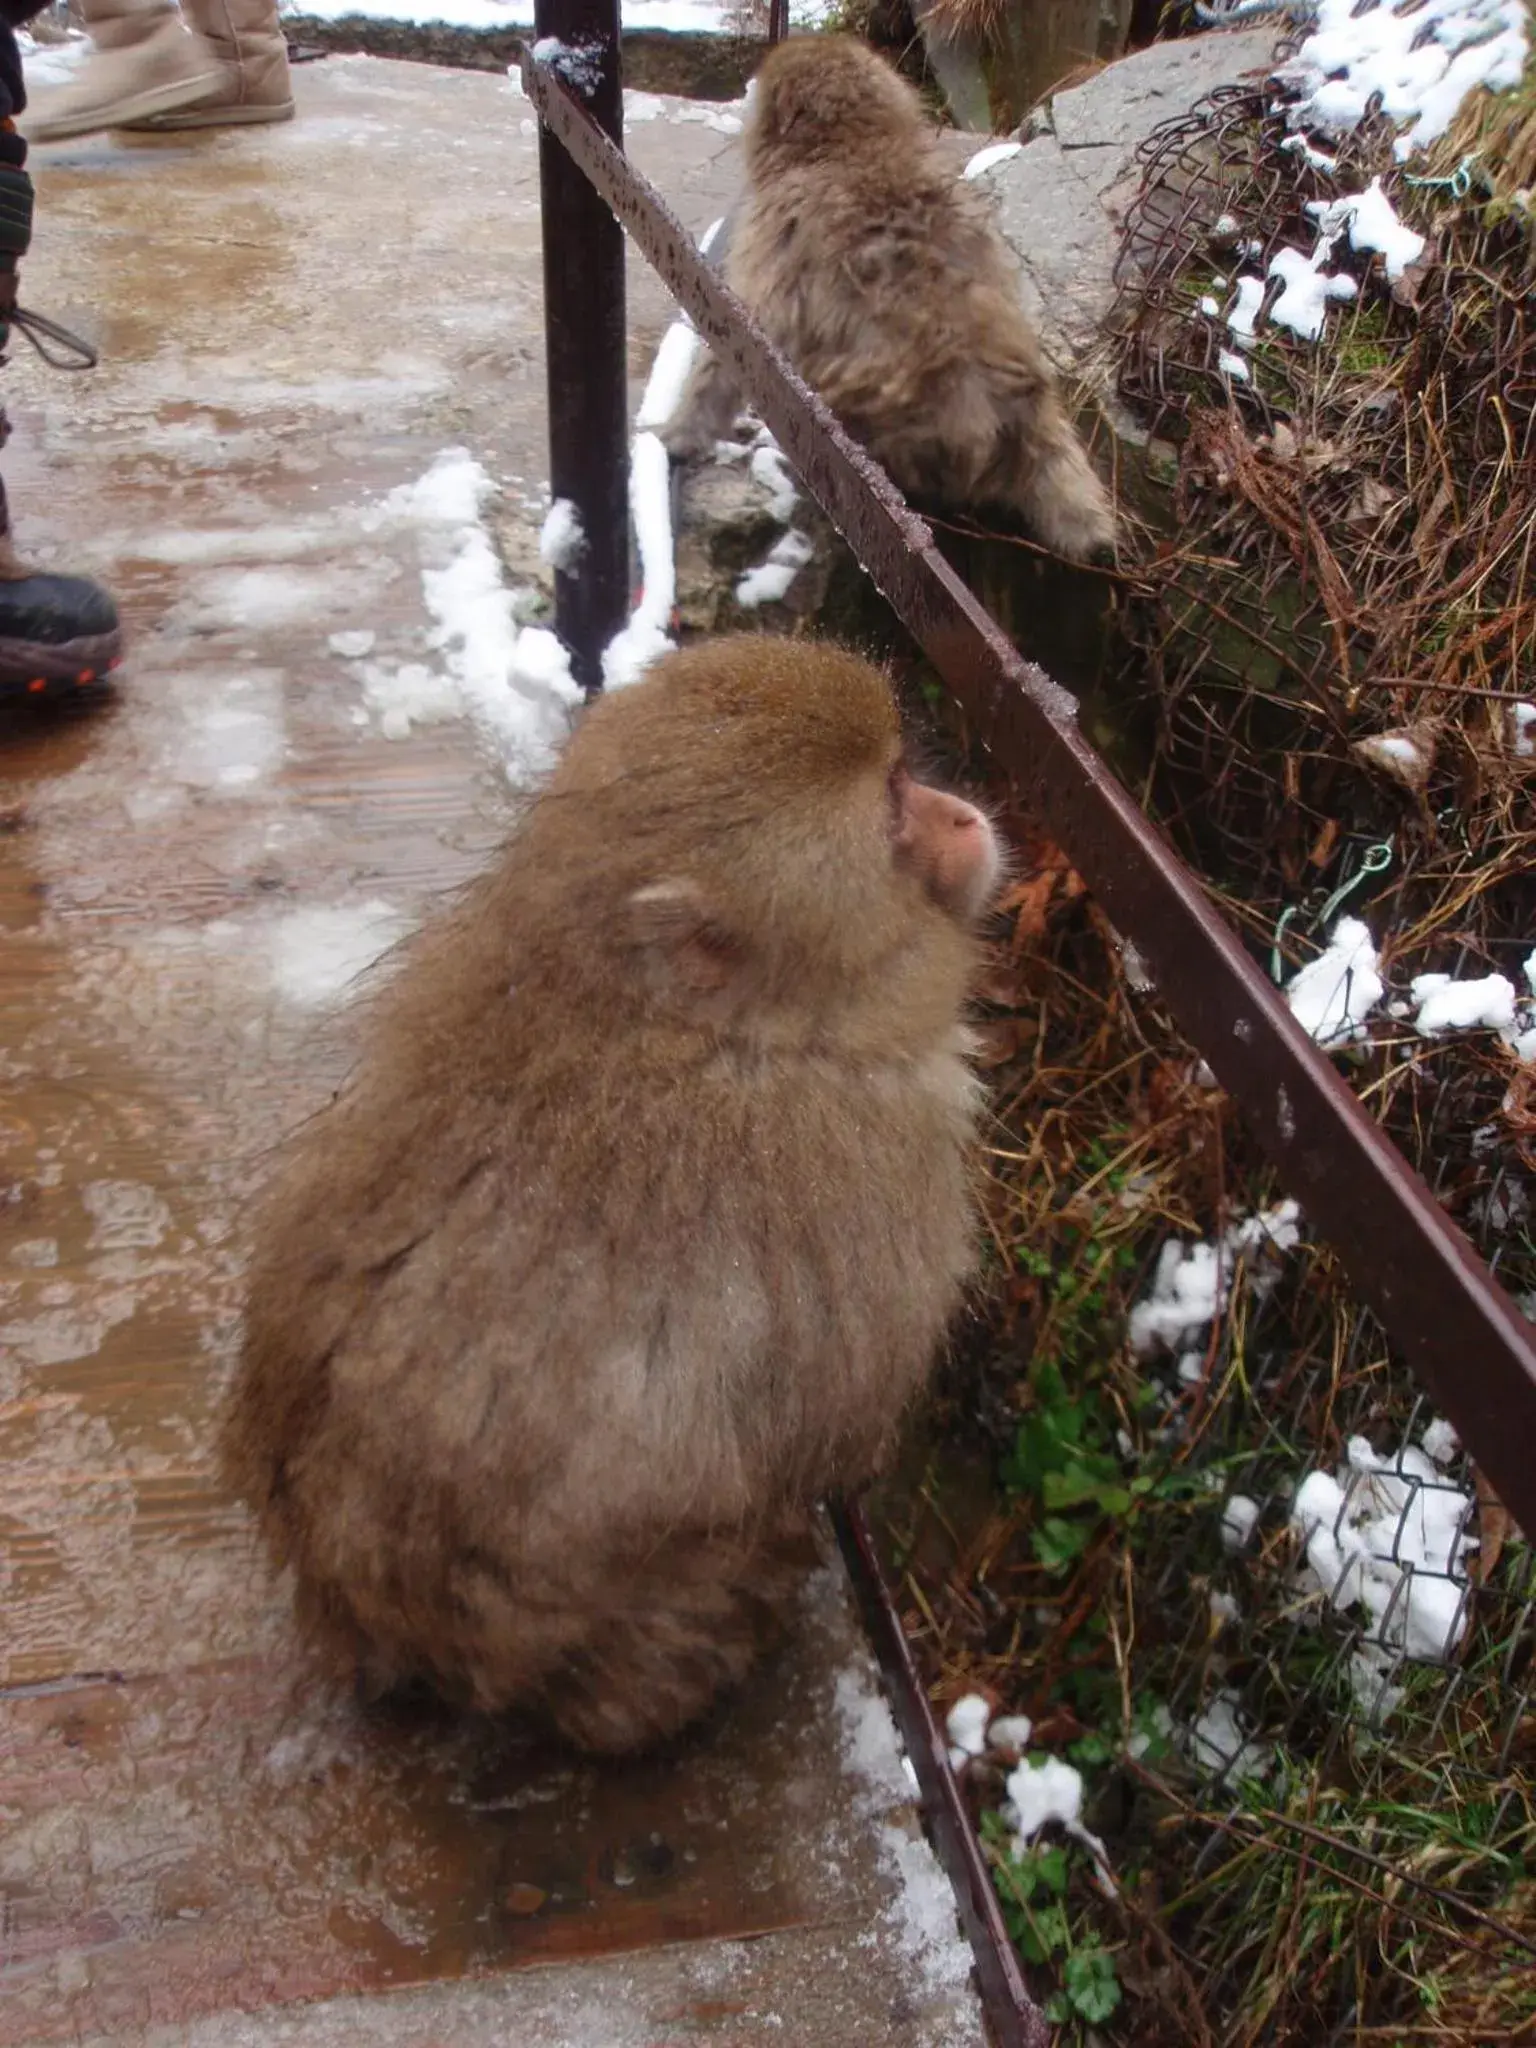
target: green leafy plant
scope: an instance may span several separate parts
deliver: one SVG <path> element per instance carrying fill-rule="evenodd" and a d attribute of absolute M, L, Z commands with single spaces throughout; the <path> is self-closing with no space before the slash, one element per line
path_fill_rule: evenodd
<path fill-rule="evenodd" d="M 1033 1534 L 1034 1553 L 1051 1570 L 1064 1571 L 1084 1550 L 1101 1520 L 1125 1514 L 1134 1499 L 1113 1449 L 1107 1406 L 1093 1391 L 1070 1397 L 1060 1367 L 1050 1360 L 1037 1360 L 1030 1374 L 1032 1406 L 1021 1421 L 1001 1476 L 1009 1491 L 1038 1499 L 1045 1511 Z"/>
<path fill-rule="evenodd" d="M 1061 1987 L 1047 2005 L 1047 2015 L 1059 2025 L 1075 2017 L 1091 2025 L 1101 2024 L 1119 2007 L 1123 1994 L 1114 1958 L 1095 1935 L 1074 1939 L 1068 1896 L 1072 1860 L 1066 1846 L 1017 1849 L 1001 1816 L 989 1812 L 982 1819 L 982 1836 L 990 1851 L 995 1881 L 1008 1929 L 1026 1963 L 1055 1971 Z"/>
<path fill-rule="evenodd" d="M 1091 2024 L 1100 2024 L 1112 2015 L 1121 2002 L 1122 1992 L 1113 1956 L 1094 1943 L 1085 1943 L 1066 1958 L 1063 1973 L 1064 1989 L 1070 2008 Z"/>

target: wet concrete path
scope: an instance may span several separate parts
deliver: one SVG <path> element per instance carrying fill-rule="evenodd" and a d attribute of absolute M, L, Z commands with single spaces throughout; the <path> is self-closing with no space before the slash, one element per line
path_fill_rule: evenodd
<path fill-rule="evenodd" d="M 797 1650 L 708 1735 L 670 1760 L 604 1773 L 528 1755 L 460 1728 L 367 1721 L 312 1677 L 241 1512 L 218 1493 L 209 1428 L 237 1331 L 241 1213 L 271 1143 L 333 1088 L 347 1061 L 345 998 L 353 978 L 481 858 L 505 820 L 509 780 L 476 701 L 474 657 L 445 630 L 444 589 L 484 564 L 485 518 L 422 483 L 475 460 L 502 488 L 493 523 L 514 568 L 533 562 L 545 471 L 535 142 L 527 107 L 500 79 L 341 58 L 300 70 L 292 128 L 133 144 L 100 139 L 37 153 L 40 230 L 24 297 L 100 340 L 102 370 L 67 380 L 20 359 L 5 373 L 15 428 L 5 473 L 33 557 L 101 573 L 120 595 L 133 642 L 119 705 L 94 719 L 7 718 L 0 747 L 0 2048 L 28 2042 L 550 2044 L 970 2044 L 982 2038 L 945 1890 L 925 1852 L 837 1573 L 815 1582 Z M 641 103 L 630 147 L 696 230 L 721 211 L 732 185 L 728 112 Z M 635 262 L 630 320 L 637 381 L 669 314 L 662 288 Z"/>

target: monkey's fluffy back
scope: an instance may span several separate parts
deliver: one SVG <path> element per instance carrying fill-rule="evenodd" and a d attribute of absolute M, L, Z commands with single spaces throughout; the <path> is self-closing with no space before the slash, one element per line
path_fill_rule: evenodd
<path fill-rule="evenodd" d="M 581 788 L 606 786 L 608 736 L 629 730 L 665 763 L 668 698 L 644 684 L 582 728 L 548 796 L 454 915 L 424 935 L 376 1009 L 355 1082 L 292 1146 L 258 1221 L 243 1355 L 224 1441 L 230 1469 L 332 1633 L 397 1654 L 432 1643 L 439 1672 L 488 1700 L 505 1688 L 485 1678 L 487 1615 L 495 1608 L 499 1664 L 533 1683 L 591 1621 L 604 1582 L 679 1532 L 753 1531 L 868 1471 L 931 1361 L 972 1259 L 967 1153 L 976 1107 L 958 1019 L 972 947 L 940 913 L 914 905 L 905 944 L 870 961 L 821 1009 L 785 999 L 766 1037 L 719 1031 L 644 993 L 622 939 L 625 888 L 686 858 L 696 811 L 644 844 L 592 842 Z M 780 732 L 784 756 L 850 767 L 865 746 L 877 776 L 894 728 L 888 690 L 860 663 L 842 671 L 797 653 L 763 696 L 764 644 L 724 655 L 718 733 L 687 704 L 695 749 L 754 747 L 798 693 L 809 729 Z M 561 922 L 560 833 L 606 871 L 606 892 L 584 878 Z M 649 777 L 617 773 L 615 803 L 641 800 Z M 674 710 L 698 678 L 682 656 Z"/>
<path fill-rule="evenodd" d="M 727 255 L 727 276 L 807 381 L 908 492 L 974 502 L 1008 478 L 1004 442 L 1012 420 L 1050 389 L 1050 371 L 1018 304 L 1015 266 L 976 193 L 956 181 L 924 134 L 911 148 L 880 147 L 805 163 L 788 150 L 755 180 Z"/>
<path fill-rule="evenodd" d="M 339 1588 L 366 1641 L 431 1640 L 469 1553 L 493 1561 L 497 1582 L 585 1614 L 595 1581 L 675 1532 L 755 1531 L 834 1485 L 866 1477 L 931 1363 L 972 1258 L 965 1152 L 975 1108 L 957 1037 L 916 1072 L 854 1075 L 829 1062 L 747 1079 L 707 1060 L 661 1079 L 638 1048 L 633 1072 L 617 1056 L 595 1075 L 571 1059 L 566 1103 L 487 1099 L 447 1087 L 408 1106 L 366 1089 L 315 1127 L 273 1192 L 255 1261 L 242 1382 L 231 1435 L 236 1472 L 322 1612 Z"/>

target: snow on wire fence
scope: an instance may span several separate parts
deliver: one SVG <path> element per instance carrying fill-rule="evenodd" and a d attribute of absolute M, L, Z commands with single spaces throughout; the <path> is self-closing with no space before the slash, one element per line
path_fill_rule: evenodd
<path fill-rule="evenodd" d="M 1536 1301 L 1536 1244 L 1525 1222 L 1536 1081 L 1518 1012 L 1535 846 L 1521 681 L 1535 655 L 1536 339 L 1520 215 L 1497 202 L 1498 135 L 1479 134 L 1482 163 L 1442 86 L 1393 100 L 1418 48 L 1380 55 L 1402 23 L 1358 7 L 1330 33 L 1354 38 L 1341 84 L 1309 79 L 1299 105 L 1265 82 L 1228 86 L 1148 138 L 1122 244 L 1115 344 L 1119 385 L 1164 451 L 1187 544 L 1147 546 L 1128 618 L 1136 664 L 1124 679 L 1155 721 L 1151 800 L 1190 863 L 1213 879 L 1283 978 L 1332 936 L 1357 931 L 1369 986 L 1338 1039 L 1379 1117 L 1514 1293 Z M 1400 1703 L 1424 1662 L 1447 1667 L 1429 1713 L 1439 1727 L 1455 1719 L 1475 1634 L 1502 1675 L 1503 1711 L 1482 1731 L 1481 1764 L 1495 1775 L 1508 1763 L 1531 1701 L 1531 1575 L 1499 1576 L 1509 1515 L 1491 1487 L 1477 1501 L 1438 1433 L 1363 1397 L 1353 1422 L 1335 1412 L 1339 1352 L 1380 1346 L 1369 1325 L 1327 1332 L 1327 1398 L 1309 1398 L 1319 1359 L 1284 1387 L 1283 1412 L 1355 1437 L 1340 1472 L 1306 1474 L 1273 1417 L 1253 1460 L 1269 1481 L 1273 1513 L 1301 1537 L 1316 1599 L 1296 1602 L 1293 1630 L 1315 1627 L 1318 1601 L 1331 1610 L 1333 1653 L 1369 1719 Z M 1446 1041 L 1423 1006 L 1444 991 L 1500 990 L 1517 1002 L 1499 1039 Z M 1485 70 L 1508 60 L 1509 10 L 1480 4 L 1455 63 Z M 1297 325 L 1295 252 L 1315 241 L 1330 268 Z M 1337 226 L 1350 191 L 1379 196 L 1375 226 L 1342 250 Z M 1384 991 L 1377 950 L 1412 981 L 1419 1017 L 1400 999 L 1366 1027 Z M 1531 124 L 1516 96 L 1509 183 L 1528 176 Z M 1356 95 L 1320 144 L 1318 104 Z M 1359 1432 L 1401 1434 L 1385 1469 Z M 1468 983 L 1421 971 L 1475 972 L 1493 961 L 1512 972 Z M 1453 10 L 1445 3 L 1411 19 L 1417 41 Z M 1297 30 L 1279 66 L 1309 47 Z M 1270 1650 L 1268 1687 L 1287 1658 Z"/>

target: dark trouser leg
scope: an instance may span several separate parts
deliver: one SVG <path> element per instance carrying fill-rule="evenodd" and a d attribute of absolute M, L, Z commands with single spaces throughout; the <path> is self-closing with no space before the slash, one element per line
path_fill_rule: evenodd
<path fill-rule="evenodd" d="M 108 593 L 86 578 L 32 571 L 17 561 L 10 547 L 10 521 L 4 486 L 0 480 L 0 694 L 42 694 L 91 686 L 100 681 L 119 658 L 120 634 L 115 607 Z M 21 61 L 14 31 L 0 20 L 0 364 L 4 363 L 16 303 L 18 266 L 31 241 L 34 201 L 33 183 L 25 167 L 27 145 L 10 124 L 26 103 Z M 0 407 L 0 449 L 10 434 L 8 423 Z"/>
<path fill-rule="evenodd" d="M 31 243 L 32 193 L 30 178 L 24 169 L 29 145 L 15 130 L 13 119 L 25 109 L 26 99 L 22 62 L 15 32 L 8 23 L 0 21 L 0 365 L 10 338 L 10 316 L 15 306 L 17 261 Z M 0 543 L 8 537 L 10 528 L 3 479 L 0 479 Z M 10 431 L 4 408 L 0 404 L 0 450 L 5 446 Z"/>
<path fill-rule="evenodd" d="M 0 123 L 8 123 L 25 110 L 26 102 L 22 62 L 14 30 L 5 21 L 0 21 Z M 10 130 L 0 131 L 0 160 L 20 166 L 25 162 L 27 146 L 24 139 Z"/>

